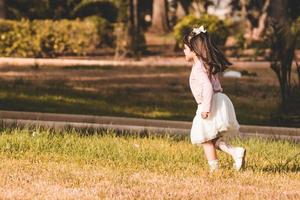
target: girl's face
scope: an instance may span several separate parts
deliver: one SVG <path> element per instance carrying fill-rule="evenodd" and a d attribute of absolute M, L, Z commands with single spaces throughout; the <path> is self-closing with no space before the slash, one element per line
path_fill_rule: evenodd
<path fill-rule="evenodd" d="M 193 61 L 194 59 L 195 54 L 185 43 L 184 46 L 184 51 L 183 49 L 185 56 L 186 59 L 189 63 L 189 61 Z"/>

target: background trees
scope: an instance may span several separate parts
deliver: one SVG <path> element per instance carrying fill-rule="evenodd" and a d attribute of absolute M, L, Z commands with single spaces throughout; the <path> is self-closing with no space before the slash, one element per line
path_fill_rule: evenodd
<path fill-rule="evenodd" d="M 0 0 L 0 19 L 3 18 L 5 18 L 6 14 L 5 7 L 5 0 Z"/>

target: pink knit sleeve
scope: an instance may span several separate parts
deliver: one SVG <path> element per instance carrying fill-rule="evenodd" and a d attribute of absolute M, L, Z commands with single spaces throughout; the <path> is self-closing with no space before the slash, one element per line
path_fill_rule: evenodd
<path fill-rule="evenodd" d="M 199 81 L 199 85 L 201 85 L 202 89 L 201 96 L 202 112 L 210 112 L 211 108 L 211 104 L 213 93 L 213 86 L 210 80 L 206 71 L 203 67 L 204 66 L 200 66 L 196 68 L 197 77 Z"/>
<path fill-rule="evenodd" d="M 202 108 L 202 112 L 210 112 L 211 108 L 211 104 L 213 93 L 213 89 L 210 79 L 209 81 L 208 75 L 204 70 L 202 74 L 203 88 L 203 95 Z"/>

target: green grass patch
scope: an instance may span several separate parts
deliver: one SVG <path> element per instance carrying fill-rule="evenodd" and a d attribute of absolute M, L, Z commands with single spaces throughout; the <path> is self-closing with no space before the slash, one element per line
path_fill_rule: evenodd
<path fill-rule="evenodd" d="M 55 159 L 61 159 L 64 163 L 68 160 L 75 160 L 79 162 L 90 163 L 96 163 L 101 165 L 125 168 L 147 169 L 155 171 L 172 173 L 178 171 L 182 173 L 195 174 L 199 168 L 206 169 L 206 162 L 202 149 L 191 144 L 188 137 L 182 140 L 167 135 L 159 136 L 150 134 L 144 137 L 138 134 L 119 134 L 113 131 L 97 130 L 99 131 L 81 130 L 56 131 L 49 129 L 44 130 L 38 128 L 28 129 L 9 129 L 3 130 L 0 139 L 0 151 L 3 156 L 17 158 L 22 158 L 33 157 L 42 155 L 51 157 L 55 155 Z M 236 138 L 231 141 L 235 145 L 247 147 L 248 152 L 247 165 L 247 169 L 256 172 L 296 172 L 300 170 L 299 162 L 300 162 L 300 145 L 292 142 L 281 140 L 252 139 L 242 140 Z M 232 161 L 230 157 L 221 153 L 220 158 L 222 167 L 229 170 L 231 169 Z"/>

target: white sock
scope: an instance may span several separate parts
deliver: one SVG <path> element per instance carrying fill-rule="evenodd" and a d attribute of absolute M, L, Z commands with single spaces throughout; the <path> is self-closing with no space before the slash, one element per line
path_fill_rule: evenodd
<path fill-rule="evenodd" d="M 217 140 L 215 144 L 216 147 L 222 151 L 231 155 L 232 156 L 234 156 L 235 148 L 233 147 L 224 140 L 220 138 L 218 139 Z"/>
<path fill-rule="evenodd" d="M 216 160 L 208 160 L 209 168 L 210 166 L 210 171 L 213 171 L 218 169 L 219 167 L 218 163 L 218 159 L 214 159 Z"/>

